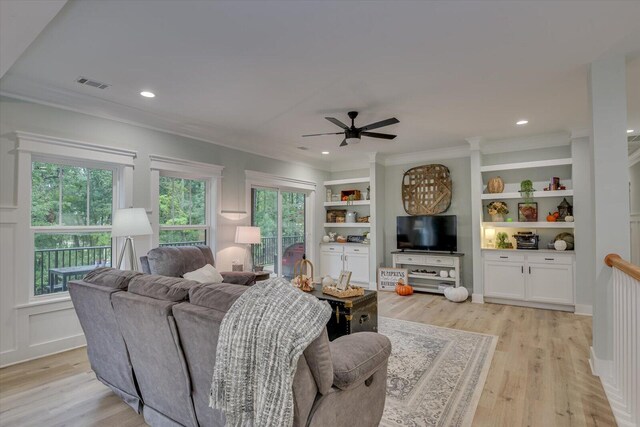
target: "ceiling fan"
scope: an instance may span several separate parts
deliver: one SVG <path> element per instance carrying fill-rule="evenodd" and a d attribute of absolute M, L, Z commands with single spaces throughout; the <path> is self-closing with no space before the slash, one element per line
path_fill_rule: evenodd
<path fill-rule="evenodd" d="M 305 137 L 327 135 L 340 135 L 344 133 L 345 137 L 339 146 L 342 147 L 352 143 L 360 142 L 361 136 L 391 140 L 397 137 L 395 135 L 372 132 L 368 131 L 375 129 L 398 123 L 399 123 L 399 120 L 395 118 L 391 118 L 370 124 L 359 128 L 355 127 L 354 122 L 355 118 L 359 115 L 357 111 L 352 111 L 347 113 L 352 122 L 350 127 L 334 117 L 325 117 L 325 119 L 342 128 L 345 131 L 339 132 L 301 135 Z"/>

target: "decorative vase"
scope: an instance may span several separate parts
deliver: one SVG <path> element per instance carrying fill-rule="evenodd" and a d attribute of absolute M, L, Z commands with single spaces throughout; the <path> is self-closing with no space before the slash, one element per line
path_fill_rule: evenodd
<path fill-rule="evenodd" d="M 487 186 L 487 189 L 488 193 L 496 194 L 497 193 L 502 193 L 504 190 L 504 183 L 501 177 L 497 176 L 498 177 L 493 177 L 489 179 Z"/>
<path fill-rule="evenodd" d="M 329 243 L 331 240 L 329 236 L 327 235 L 323 236 L 322 239 L 323 243 Z"/>
<path fill-rule="evenodd" d="M 504 222 L 504 218 L 503 214 L 494 214 L 496 215 L 491 215 L 491 218 L 493 222 Z"/>

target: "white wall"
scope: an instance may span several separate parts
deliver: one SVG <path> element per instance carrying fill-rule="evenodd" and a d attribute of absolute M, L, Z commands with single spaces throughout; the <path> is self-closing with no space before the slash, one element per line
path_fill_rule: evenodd
<path fill-rule="evenodd" d="M 385 171 L 385 182 L 384 240 L 385 262 L 386 266 L 392 266 L 392 258 L 391 251 L 396 250 L 396 217 L 407 215 L 403 207 L 401 192 L 402 179 L 404 172 L 414 167 L 426 164 L 443 164 L 449 168 L 452 181 L 452 199 L 450 208 L 443 215 L 457 215 L 458 251 L 465 254 L 462 260 L 462 285 L 472 291 L 472 273 L 473 269 L 472 248 L 471 213 L 470 170 L 470 158 L 451 159 L 428 161 L 403 165 L 386 166 Z"/>
<path fill-rule="evenodd" d="M 69 299 L 38 305 L 17 296 L 16 288 L 32 286 L 30 283 L 17 283 L 13 280 L 16 257 L 25 257 L 20 242 L 24 237 L 16 235 L 16 185 L 15 142 L 9 138 L 14 131 L 22 131 L 128 149 L 137 151 L 133 180 L 133 205 L 151 210 L 157 208 L 150 205 L 150 182 L 149 155 L 154 154 L 224 166 L 222 185 L 221 208 L 229 210 L 248 209 L 245 205 L 245 169 L 316 182 L 316 207 L 321 206 L 324 199 L 323 181 L 328 178 L 329 173 L 306 166 L 259 156 L 200 141 L 55 108 L 2 97 L 0 101 L 0 315 L 0 364 L 4 365 L 81 345 L 85 342 Z M 231 259 L 242 259 L 244 248 L 234 244 L 235 226 L 250 220 L 232 221 L 218 216 L 218 242 L 217 264 L 223 270 L 230 269 Z M 317 237 L 323 234 L 324 209 L 316 209 L 313 228 Z M 136 242 L 139 254 L 145 253 L 150 247 L 150 237 Z"/>

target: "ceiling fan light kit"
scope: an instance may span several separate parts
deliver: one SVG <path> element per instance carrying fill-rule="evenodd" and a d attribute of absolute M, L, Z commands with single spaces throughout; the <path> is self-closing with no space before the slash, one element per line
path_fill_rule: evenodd
<path fill-rule="evenodd" d="M 340 135 L 344 134 L 344 139 L 339 145 L 341 148 L 350 144 L 355 144 L 360 142 L 362 136 L 381 139 L 392 140 L 396 138 L 396 135 L 386 134 L 368 131 L 398 123 L 400 121 L 395 117 L 370 124 L 359 128 L 355 127 L 354 121 L 358 115 L 358 111 L 351 111 L 347 113 L 351 121 L 351 125 L 350 127 L 334 117 L 325 117 L 325 119 L 343 129 L 343 132 L 313 134 L 301 135 L 304 137 L 328 135 Z"/>

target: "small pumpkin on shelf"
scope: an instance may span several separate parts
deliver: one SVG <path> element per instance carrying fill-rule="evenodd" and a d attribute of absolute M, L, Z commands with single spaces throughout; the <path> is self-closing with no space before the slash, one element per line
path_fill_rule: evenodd
<path fill-rule="evenodd" d="M 395 289 L 396 293 L 401 296 L 405 296 L 412 295 L 413 293 L 413 288 L 409 285 L 404 283 L 404 282 L 401 278 L 397 283 Z"/>

